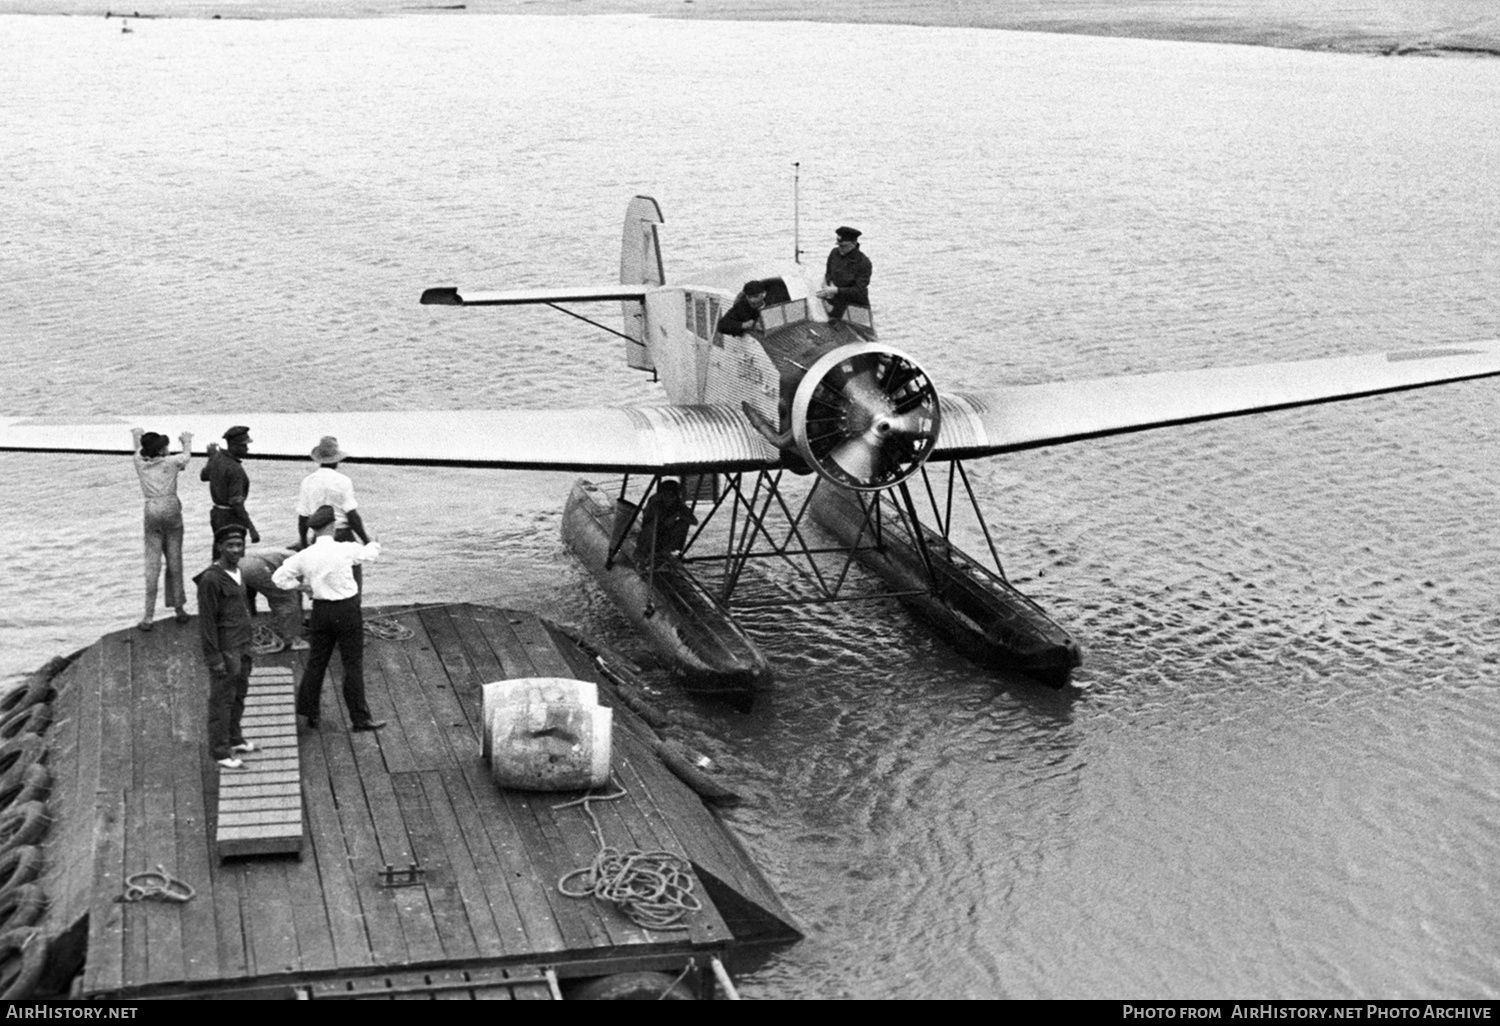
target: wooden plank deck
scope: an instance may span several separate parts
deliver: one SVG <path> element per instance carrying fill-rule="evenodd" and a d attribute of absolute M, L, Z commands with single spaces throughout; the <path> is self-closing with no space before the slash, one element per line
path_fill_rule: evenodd
<path fill-rule="evenodd" d="M 241 725 L 245 739 L 257 745 L 259 751 L 246 757 L 240 770 L 219 770 L 219 799 L 216 815 L 215 845 L 220 858 L 301 852 L 303 841 L 303 806 L 294 697 L 294 678 L 290 667 L 264 666 L 252 668 Z"/>
<path fill-rule="evenodd" d="M 286 735 L 286 696 L 255 694 L 245 728 L 264 749 L 247 757 L 251 773 L 221 774 L 208 755 L 204 738 L 207 684 L 195 628 L 161 621 L 154 632 L 119 631 L 85 652 L 60 677 L 57 725 L 49 737 L 55 825 L 46 845 L 50 909 L 41 926 L 54 935 L 89 917 L 84 995 L 161 996 L 297 987 L 316 997 L 451 998 L 537 998 L 551 995 L 539 967 L 664 966 L 693 954 L 721 954 L 733 941 L 729 927 L 700 882 L 696 893 L 705 906 L 679 931 L 653 931 L 637 926 L 611 905 L 562 895 L 555 885 L 564 874 L 590 864 L 600 845 L 677 850 L 720 882 L 741 880 L 749 897 L 790 924 L 777 898 L 714 815 L 657 760 L 651 731 L 601 686 L 601 700 L 615 708 L 614 778 L 628 793 L 617 801 L 594 805 L 603 839 L 580 806 L 556 808 L 577 795 L 510 792 L 496 788 L 480 758 L 480 686 L 488 681 L 537 675 L 599 680 L 587 658 L 531 614 L 471 605 L 383 611 L 414 633 L 405 641 L 368 639 L 365 662 L 370 705 L 391 726 L 377 733 L 350 733 L 335 666 L 325 687 L 321 731 Z M 213 842 L 241 798 L 258 807 L 296 799 L 300 855 L 259 853 L 220 861 Z M 158 868 L 197 889 L 192 901 L 117 903 L 129 875 Z M 256 659 L 257 681 L 300 675 L 306 654 L 287 652 Z M 416 886 L 386 887 L 382 871 L 417 863 L 424 877 Z"/>

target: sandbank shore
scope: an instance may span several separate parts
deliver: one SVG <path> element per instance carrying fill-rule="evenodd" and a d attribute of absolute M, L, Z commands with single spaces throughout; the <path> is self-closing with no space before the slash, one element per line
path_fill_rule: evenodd
<path fill-rule="evenodd" d="M 808 21 L 989 28 L 1256 45 L 1370 54 L 1500 56 L 1500 13 L 1492 0 L 1369 0 L 1333 5 L 1323 0 L 959 0 L 464 0 L 460 3 L 416 0 L 126 0 L 122 5 L 110 0 L 0 0 L 0 13 L 139 16 L 210 18 L 376 17 L 418 13 L 566 15 L 633 14 L 692 19 Z"/>

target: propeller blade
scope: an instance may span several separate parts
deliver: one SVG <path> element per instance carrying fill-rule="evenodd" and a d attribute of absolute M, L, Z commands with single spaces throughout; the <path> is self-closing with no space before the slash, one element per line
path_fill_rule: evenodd
<path fill-rule="evenodd" d="M 892 408 L 891 400 L 880 387 L 876 380 L 874 369 L 870 368 L 860 372 L 845 383 L 843 392 L 850 402 L 873 417 Z"/>
<path fill-rule="evenodd" d="M 862 482 L 872 481 L 885 470 L 886 460 L 881 438 L 873 428 L 862 435 L 845 441 L 830 452 L 829 458 L 850 476 Z"/>

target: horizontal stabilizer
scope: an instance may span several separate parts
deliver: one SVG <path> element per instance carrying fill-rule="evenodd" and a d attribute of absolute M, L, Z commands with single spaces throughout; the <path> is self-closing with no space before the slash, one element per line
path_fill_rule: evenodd
<path fill-rule="evenodd" d="M 765 442 L 739 409 L 711 406 L 666 406 L 628 409 L 412 411 L 318 413 L 241 413 L 206 415 L 153 414 L 143 417 L 0 417 L 0 451 L 102 454 L 124 454 L 132 451 L 131 425 L 136 424 L 171 436 L 175 452 L 179 433 L 192 431 L 194 452 L 201 453 L 231 425 L 249 426 L 251 459 L 307 460 L 323 435 L 334 435 L 354 463 L 630 473 L 731 472 L 773 467 L 780 455 Z"/>
<path fill-rule="evenodd" d="M 1492 340 L 1357 356 L 1235 367 L 1170 371 L 1135 376 L 1006 387 L 989 392 L 943 395 L 941 435 L 933 459 L 971 458 L 1164 427 L 1343 400 L 1500 375 L 1500 341 Z"/>
<path fill-rule="evenodd" d="M 424 305 L 452 305 L 456 306 L 550 304 L 574 302 L 618 301 L 627 300 L 642 301 L 651 286 L 640 284 L 620 284 L 616 285 L 498 290 L 483 290 L 454 287 L 435 287 L 424 290 L 419 301 Z"/>

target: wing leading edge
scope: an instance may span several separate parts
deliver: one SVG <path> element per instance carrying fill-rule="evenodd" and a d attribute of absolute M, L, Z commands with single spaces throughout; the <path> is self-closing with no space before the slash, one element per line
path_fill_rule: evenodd
<path fill-rule="evenodd" d="M 200 453 L 233 424 L 251 427 L 251 458 L 306 460 L 322 435 L 335 435 L 353 462 L 397 465 L 473 467 L 626 473 L 740 471 L 775 466 L 778 457 L 738 410 L 714 406 L 666 407 L 622 409 L 304 413 L 251 413 L 123 418 L 0 417 L 0 451 L 118 454 L 131 452 L 131 426 L 137 424 L 173 437 L 186 430 L 194 433 L 194 450 Z"/>
<path fill-rule="evenodd" d="M 133 417 L 0 417 L 0 451 L 104 454 L 131 452 L 130 426 L 137 424 L 172 435 L 191 430 L 198 453 L 233 423 L 251 426 L 253 458 L 304 460 L 322 435 L 335 435 L 355 463 L 629 473 L 733 472 L 775 467 L 780 459 L 739 410 L 721 406 L 663 406 L 626 409 L 265 413 Z M 1145 430 L 1500 375 L 1500 340 L 1359 356 L 1008 387 L 984 394 L 958 393 L 943 396 L 943 424 L 934 460 L 973 458 Z"/>
<path fill-rule="evenodd" d="M 932 459 L 972 458 L 1203 421 L 1356 398 L 1500 375 L 1500 339 L 1444 346 L 1262 365 L 1162 372 L 1135 376 L 1005 387 L 988 393 L 957 393 L 943 396 L 941 438 Z"/>
<path fill-rule="evenodd" d="M 421 305 L 450 305 L 457 306 L 554 304 L 567 302 L 642 301 L 652 286 L 638 284 L 574 287 L 543 287 L 527 289 L 485 290 L 456 287 L 435 287 L 424 290 L 420 298 Z"/>

